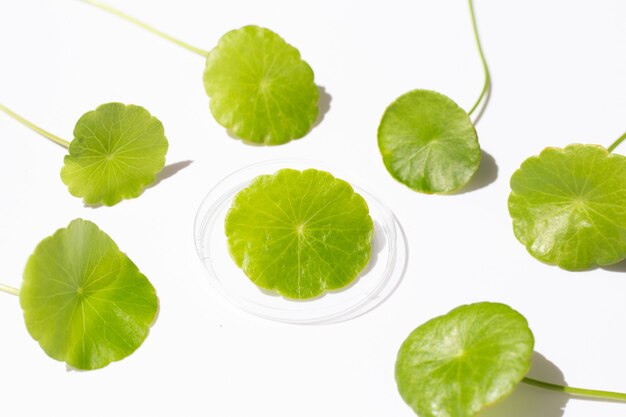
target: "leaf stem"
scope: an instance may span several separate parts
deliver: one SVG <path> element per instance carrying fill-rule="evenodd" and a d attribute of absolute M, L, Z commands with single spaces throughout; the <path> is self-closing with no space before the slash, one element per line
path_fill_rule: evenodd
<path fill-rule="evenodd" d="M 489 97 L 487 94 L 491 86 L 491 78 L 489 69 L 485 58 L 480 39 L 478 32 L 475 15 L 474 9 L 473 0 L 468 0 L 471 17 L 475 39 L 478 50 L 482 64 L 485 76 L 485 80 L 483 88 L 477 100 L 468 113 L 469 116 L 476 110 L 484 98 L 486 97 L 485 105 L 486 105 Z"/>
<path fill-rule="evenodd" d="M 0 291 L 13 295 L 18 296 L 20 295 L 20 289 L 9 286 L 2 284 L 0 284 Z"/>
<path fill-rule="evenodd" d="M 173 43 L 199 55 L 206 57 L 209 52 L 191 45 L 173 37 L 149 25 L 110 6 L 95 0 L 80 0 L 95 7 L 112 14 L 144 29 L 152 33 Z"/>
<path fill-rule="evenodd" d="M 19 122 L 43 136 L 52 141 L 68 149 L 71 143 L 45 130 L 25 119 L 4 105 L 0 104 L 0 110 Z"/>
<path fill-rule="evenodd" d="M 623 134 L 614 142 L 607 148 L 609 152 L 609 153 L 613 151 L 618 146 L 626 139 L 626 132 Z"/>
<path fill-rule="evenodd" d="M 522 381 L 526 384 L 545 389 L 555 391 L 562 392 L 582 397 L 609 400 L 626 401 L 626 393 L 587 389 L 572 387 L 549 383 L 526 377 Z"/>

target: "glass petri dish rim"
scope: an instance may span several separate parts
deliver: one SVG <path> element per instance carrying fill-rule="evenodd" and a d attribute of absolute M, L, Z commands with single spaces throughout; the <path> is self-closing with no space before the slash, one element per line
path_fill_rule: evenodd
<path fill-rule="evenodd" d="M 281 158 L 263 161 L 242 167 L 225 176 L 212 187 L 203 199 L 197 211 L 194 223 L 194 239 L 197 254 L 207 273 L 211 287 L 225 299 L 243 311 L 264 319 L 295 324 L 325 324 L 336 323 L 358 317 L 374 309 L 388 298 L 398 286 L 404 274 L 407 258 L 405 237 L 400 225 L 390 209 L 371 193 L 353 181 L 354 176 L 343 169 L 318 160 L 299 158 Z M 262 290 L 266 298 L 261 297 L 257 300 L 250 300 L 225 285 L 223 280 L 214 267 L 215 258 L 211 256 L 213 249 L 205 247 L 207 234 L 219 232 L 223 237 L 223 223 L 216 228 L 217 217 L 234 195 L 258 175 L 271 174 L 282 168 L 304 169 L 311 168 L 328 171 L 335 176 L 349 182 L 357 192 L 366 199 L 375 225 L 374 243 L 377 238 L 376 233 L 383 233 L 386 246 L 386 261 L 383 272 L 376 277 L 375 284 L 365 293 L 360 293 L 331 307 L 317 308 L 313 305 L 318 298 L 298 301 L 285 299 Z M 331 297 L 335 294 L 346 293 L 353 289 L 366 273 L 362 272 L 352 283 L 342 289 L 325 293 L 324 297 Z M 363 271 L 369 271 L 372 262 L 379 262 L 379 253 L 374 254 L 373 247 L 372 258 Z M 283 299 L 285 306 L 272 306 L 268 301 L 275 301 L 277 297 Z M 303 306 L 312 305 L 308 310 L 295 310 L 289 307 L 297 304 Z M 252 287 L 254 284 L 239 270 Z M 229 263 L 234 263 L 227 253 Z"/>

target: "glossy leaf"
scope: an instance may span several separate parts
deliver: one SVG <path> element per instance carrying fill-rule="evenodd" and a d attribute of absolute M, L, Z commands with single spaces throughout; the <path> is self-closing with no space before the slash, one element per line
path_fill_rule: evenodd
<path fill-rule="evenodd" d="M 155 180 L 156 174 L 164 167 L 168 144 L 161 122 L 142 107 L 117 103 L 110 103 L 99 106 L 95 111 L 86 112 L 78 121 L 74 130 L 74 139 L 69 146 L 69 155 L 65 156 L 61 177 L 72 195 L 83 198 L 85 203 L 92 205 L 103 204 L 108 206 L 115 205 L 123 199 L 135 198 L 141 194 L 144 188 Z"/>
<path fill-rule="evenodd" d="M 93 223 L 80 219 L 71 222 L 68 227 L 59 230 L 53 235 L 42 240 L 27 262 L 20 297 L 20 301 L 28 331 L 50 357 L 62 361 L 75 368 L 88 370 L 100 368 L 126 357 L 135 351 L 148 335 L 149 328 L 156 318 L 158 302 L 154 288 L 128 257 L 122 253 L 112 239 Z"/>
<path fill-rule="evenodd" d="M 378 129 L 378 145 L 386 168 L 393 177 L 413 190 L 424 193 L 444 193 L 454 191 L 468 183 L 478 169 L 481 153 L 476 132 L 468 114 L 448 97 L 430 90 L 414 90 L 401 96 L 386 109 Z"/>
<path fill-rule="evenodd" d="M 421 417 L 472 417 L 488 406 L 510 394 L 529 370 L 534 340 L 525 318 L 517 312 L 504 304 L 483 302 L 459 307 L 442 316 L 433 319 L 415 329 L 404 342 L 399 351 L 396 364 L 396 380 L 400 394 L 407 404 Z"/>
<path fill-rule="evenodd" d="M 601 146 L 576 144 L 563 148 L 547 148 L 539 155 L 527 159 L 511 178 L 511 192 L 508 205 L 516 237 L 534 257 L 544 262 L 557 265 L 568 270 L 583 270 L 598 265 L 608 265 L 618 262 L 626 257 L 626 157 L 610 153 Z"/>
<path fill-rule="evenodd" d="M 263 288 L 276 291 L 286 297 L 300 299 L 315 297 L 325 291 L 344 287 L 352 282 L 369 261 L 373 234 L 373 224 L 366 201 L 345 181 L 335 178 L 329 173 L 312 169 L 302 171 L 283 169 L 272 175 L 263 175 L 254 179 L 249 186 L 236 195 L 226 217 L 225 228 L 230 252 L 236 263 L 255 284 Z"/>
<path fill-rule="evenodd" d="M 227 33 L 221 38 L 218 44 L 208 55 L 204 75 L 204 85 L 210 100 L 211 112 L 218 122 L 237 136 L 247 141 L 269 145 L 282 144 L 304 136 L 311 128 L 317 117 L 319 92 L 314 82 L 314 74 L 309 65 L 301 59 L 299 51 L 287 43 L 278 35 L 270 30 L 256 26 L 247 26 Z"/>

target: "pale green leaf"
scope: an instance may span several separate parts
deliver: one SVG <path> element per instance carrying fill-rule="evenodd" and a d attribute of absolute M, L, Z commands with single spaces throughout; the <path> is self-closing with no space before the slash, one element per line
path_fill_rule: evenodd
<path fill-rule="evenodd" d="M 309 65 L 301 59 L 299 51 L 287 43 L 278 35 L 270 30 L 256 26 L 247 26 L 227 33 L 221 38 L 218 44 L 208 55 L 204 75 L 204 85 L 210 100 L 211 112 L 218 122 L 237 136 L 247 141 L 269 145 L 282 144 L 305 135 L 311 128 L 317 117 L 319 92 L 314 82 L 314 74 Z"/>
<path fill-rule="evenodd" d="M 226 217 L 225 228 L 230 252 L 236 263 L 255 284 L 263 288 L 276 291 L 285 297 L 300 299 L 315 297 L 325 291 L 345 287 L 353 281 L 367 264 L 370 258 L 373 224 L 366 201 L 345 181 L 335 178 L 329 173 L 312 169 L 302 171 L 283 169 L 272 175 L 263 175 L 255 178 L 250 185 L 236 195 Z"/>
<path fill-rule="evenodd" d="M 481 153 L 476 132 L 468 114 L 448 97 L 430 90 L 414 90 L 401 96 L 386 109 L 378 129 L 378 145 L 386 168 L 393 177 L 413 190 L 424 193 L 445 193 L 455 191 L 468 183 L 477 170 L 480 163 Z"/>
<path fill-rule="evenodd" d="M 50 357 L 62 361 L 75 368 L 88 370 L 100 368 L 126 357 L 135 351 L 148 335 L 149 328 L 156 318 L 158 302 L 154 288 L 128 257 L 122 253 L 110 237 L 89 221 L 78 219 L 71 222 L 67 228 L 60 229 L 53 235 L 42 240 L 27 262 L 20 297 L 20 301 L 28 331 Z"/>
<path fill-rule="evenodd" d="M 563 148 L 547 148 L 539 155 L 527 159 L 511 178 L 511 192 L 508 205 L 516 237 L 524 244 L 531 255 L 544 262 L 570 270 L 583 270 L 599 265 L 608 265 L 618 262 L 626 257 L 626 157 L 610 153 L 602 146 L 573 144 Z"/>
<path fill-rule="evenodd" d="M 64 159 L 64 165 L 61 171 L 61 177 L 72 195 L 83 198 L 85 203 L 92 205 L 103 204 L 109 206 L 116 204 L 123 199 L 135 198 L 141 194 L 145 187 L 153 182 L 157 173 L 164 167 L 168 144 L 161 122 L 142 107 L 117 103 L 110 103 L 99 106 L 95 111 L 86 112 L 78 121 L 74 130 L 74 140 L 70 143 L 69 154 Z"/>

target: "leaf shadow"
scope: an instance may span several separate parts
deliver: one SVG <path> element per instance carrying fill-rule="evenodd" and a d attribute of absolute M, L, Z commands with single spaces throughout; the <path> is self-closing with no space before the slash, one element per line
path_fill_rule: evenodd
<path fill-rule="evenodd" d="M 156 176 L 154 181 L 142 190 L 142 195 L 145 190 L 153 188 L 164 180 L 169 178 L 188 166 L 194 162 L 191 160 L 184 160 L 164 166 L 164 167 Z M 100 208 L 104 206 L 103 204 L 89 204 L 83 203 L 83 208 L 95 209 Z"/>
<path fill-rule="evenodd" d="M 180 171 L 192 164 L 194 162 L 191 160 L 185 160 L 169 164 L 164 167 L 156 176 L 155 181 L 145 188 L 146 190 L 154 187 L 161 183 L 162 181 L 171 177 L 176 174 Z"/>
<path fill-rule="evenodd" d="M 83 207 L 85 208 L 92 209 L 96 209 L 100 208 L 104 206 L 104 204 L 88 204 L 83 202 Z"/>
<path fill-rule="evenodd" d="M 483 149 L 481 152 L 481 159 L 480 164 L 476 173 L 467 185 L 455 192 L 450 193 L 447 195 L 459 195 L 475 191 L 486 187 L 497 180 L 499 168 L 493 156 Z"/>
<path fill-rule="evenodd" d="M 626 259 L 623 259 L 623 260 L 614 264 L 610 265 L 602 266 L 601 269 L 612 272 L 622 273 L 626 273 Z"/>
<path fill-rule="evenodd" d="M 475 125 L 479 122 L 483 115 L 486 109 L 491 98 L 493 80 L 490 79 L 490 81 L 485 95 L 480 106 L 479 107 L 478 112 L 475 117 L 473 121 L 474 126 Z"/>
<path fill-rule="evenodd" d="M 327 93 L 326 88 L 322 86 L 316 85 L 319 93 L 318 104 L 318 112 L 317 117 L 315 121 L 311 127 L 311 130 L 315 128 L 321 124 L 326 115 L 329 111 L 331 107 L 332 97 L 331 95 Z M 240 137 L 235 134 L 229 129 L 227 129 L 227 135 L 232 139 L 234 139 L 247 146 L 256 147 L 281 146 L 279 145 L 266 145 L 266 144 L 249 141 Z M 310 130 L 305 134 L 305 136 L 309 134 Z"/>
<path fill-rule="evenodd" d="M 566 406 L 571 396 L 562 392 L 550 391 L 532 386 L 524 383 L 520 383 L 510 396 L 487 409 L 479 415 L 483 417 L 563 417 Z M 532 364 L 528 376 L 539 380 L 562 385 L 566 385 L 563 373 L 557 366 L 546 358 L 541 354 L 535 351 L 532 356 Z"/>
<path fill-rule="evenodd" d="M 386 237 L 382 231 L 381 225 L 375 220 L 373 220 L 374 236 L 371 245 L 371 251 L 370 258 L 367 264 L 350 286 L 354 285 L 361 277 L 368 274 L 376 265 L 379 259 L 379 255 L 382 251 L 388 244 Z"/>
<path fill-rule="evenodd" d="M 316 85 L 319 93 L 318 106 L 318 113 L 317 118 L 312 127 L 315 128 L 322 123 L 326 115 L 329 111 L 331 107 L 332 97 L 327 91 L 324 86 Z"/>

